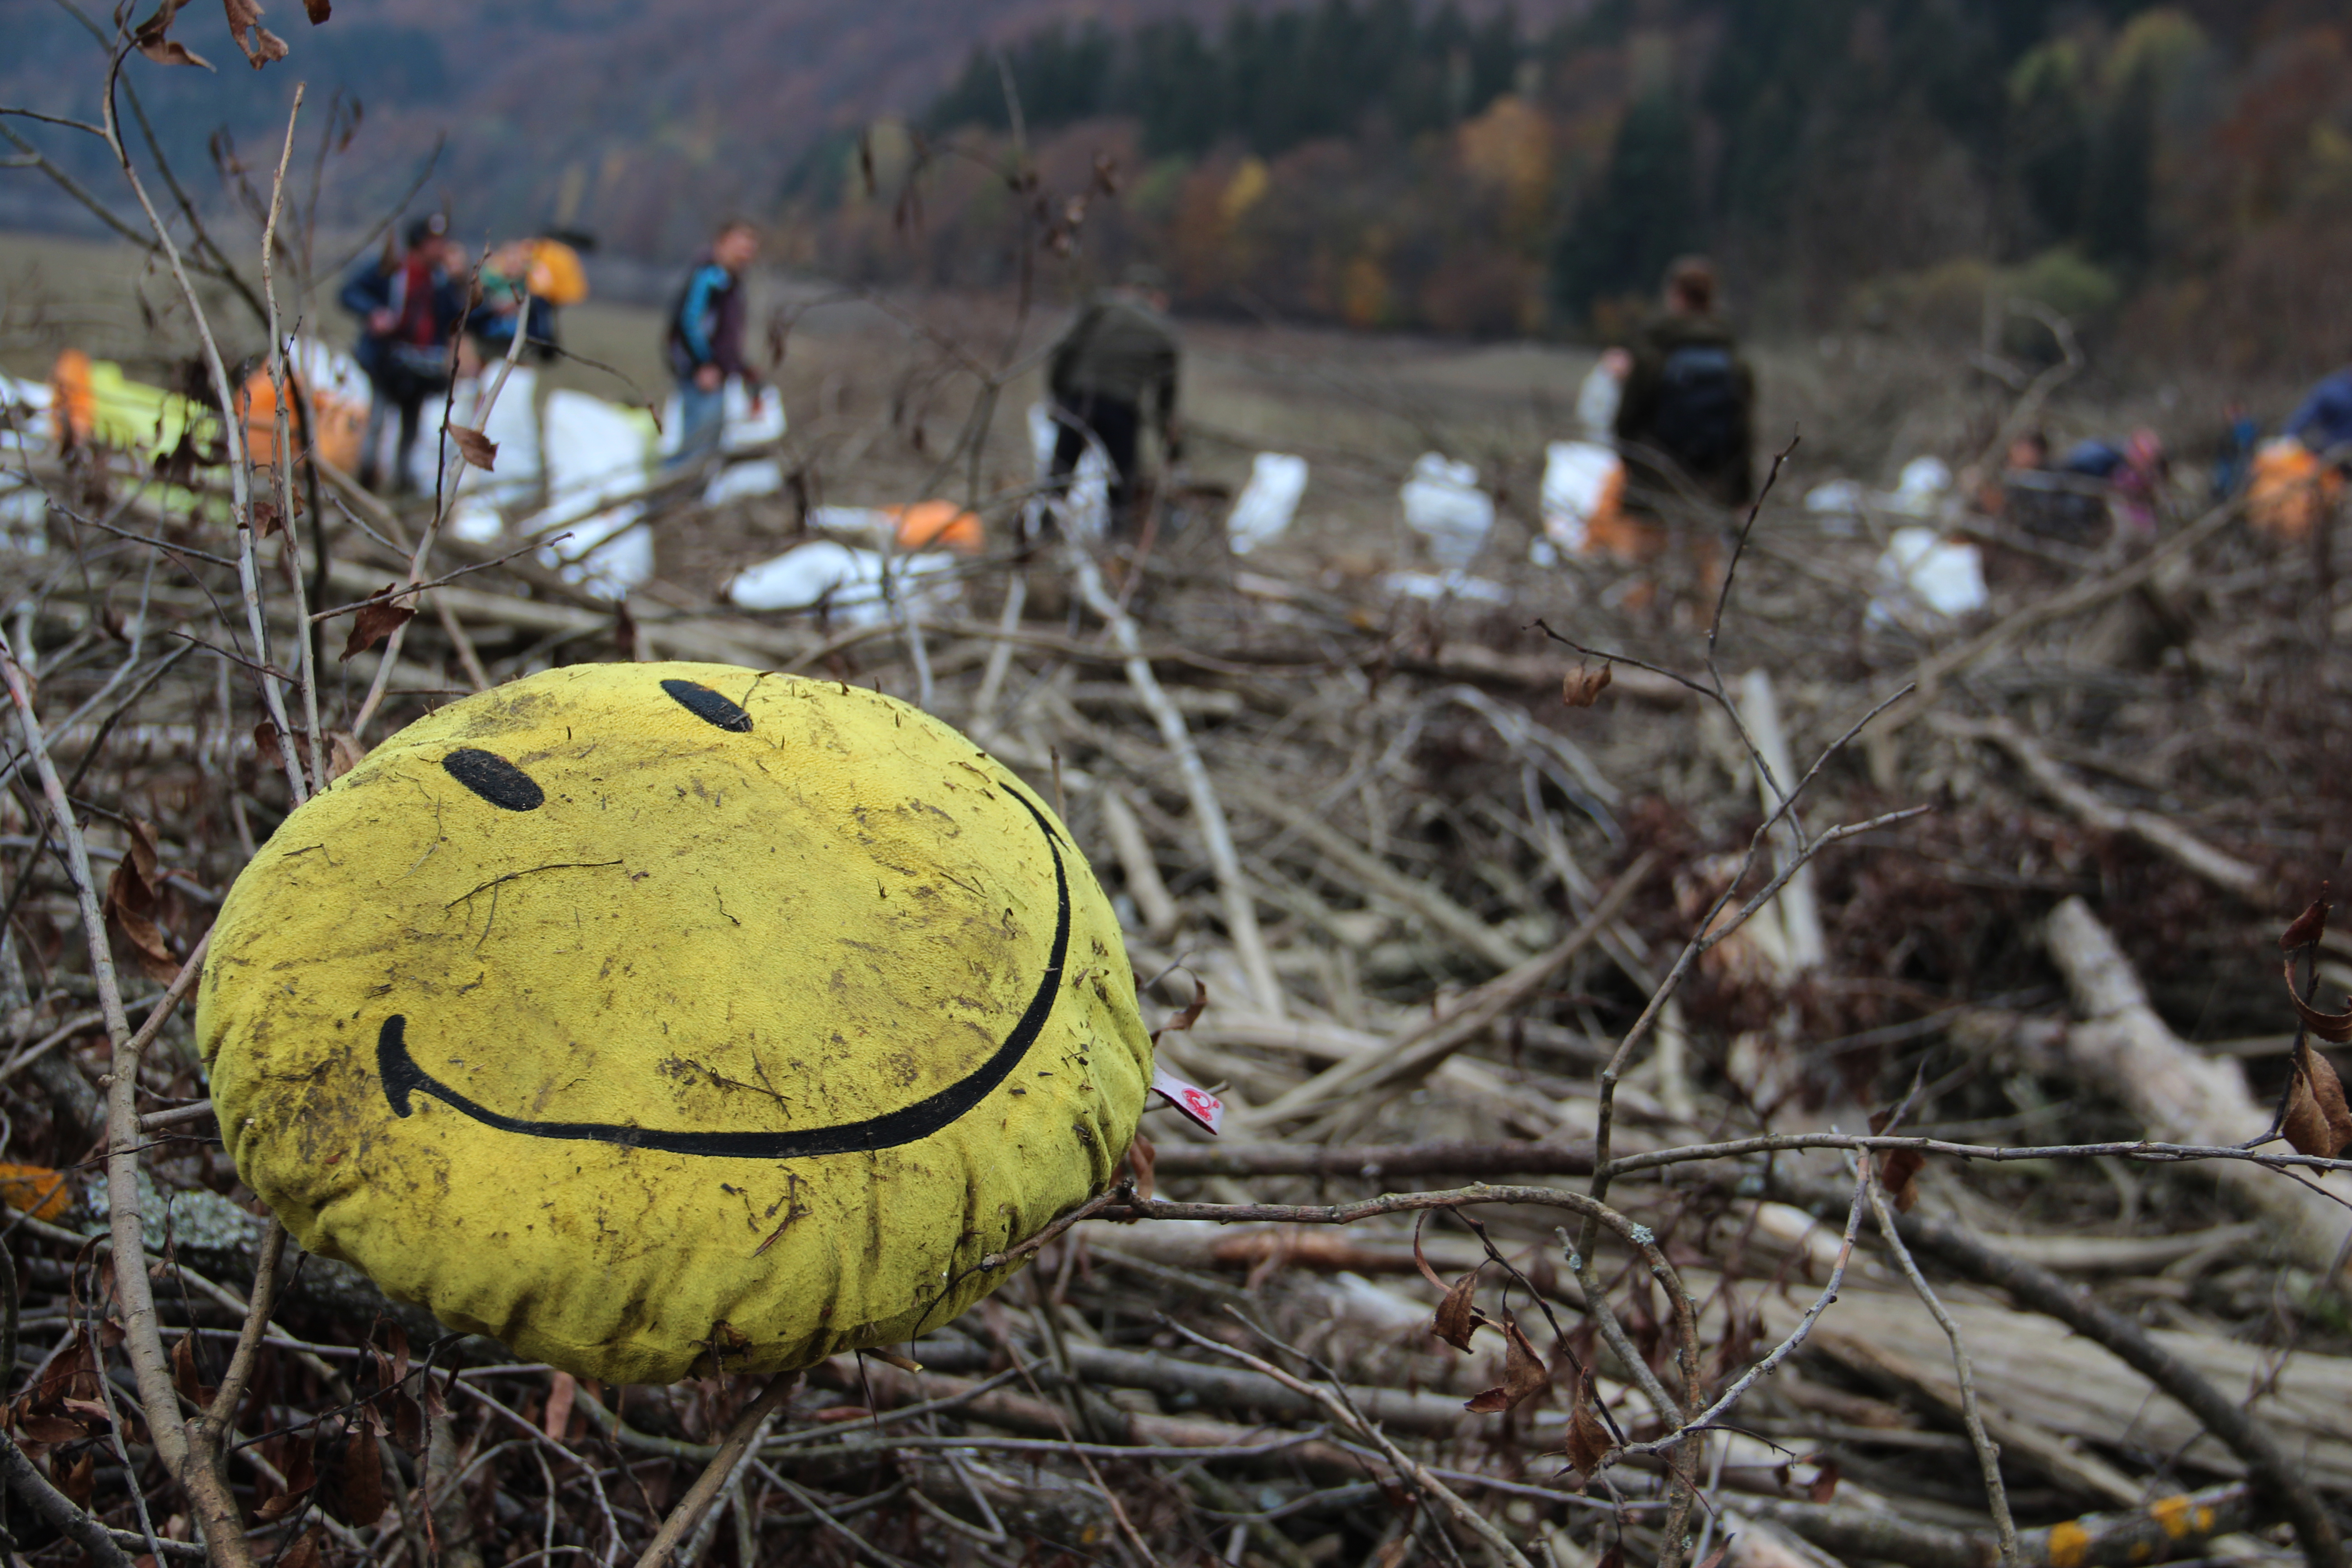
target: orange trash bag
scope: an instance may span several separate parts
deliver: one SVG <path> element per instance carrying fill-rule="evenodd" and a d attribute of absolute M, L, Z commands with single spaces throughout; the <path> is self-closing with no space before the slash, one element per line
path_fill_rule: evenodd
<path fill-rule="evenodd" d="M 2255 454 L 2247 503 L 2247 516 L 2253 529 L 2278 543 L 2290 543 L 2306 539 L 2328 510 L 2333 510 L 2343 491 L 2345 479 L 2339 469 L 2325 464 L 2298 439 L 2284 437 L 2264 442 Z"/>

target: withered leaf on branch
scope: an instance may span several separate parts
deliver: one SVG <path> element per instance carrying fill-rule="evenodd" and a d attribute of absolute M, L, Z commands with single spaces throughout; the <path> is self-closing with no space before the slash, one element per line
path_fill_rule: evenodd
<path fill-rule="evenodd" d="M 2280 949 L 2291 952 L 2316 943 L 2324 937 L 2332 906 L 2325 895 L 2326 888 L 2324 883 L 2322 896 L 2314 900 L 2290 924 L 2279 939 Z"/>
<path fill-rule="evenodd" d="M 323 24 L 331 18 L 331 0 L 305 0 L 305 8 L 309 21 L 314 26 Z"/>
<path fill-rule="evenodd" d="M 58 1489 L 79 1506 L 87 1508 L 94 1489 L 96 1457 L 95 1451 L 85 1453 L 79 1460 L 59 1469 L 57 1479 Z"/>
<path fill-rule="evenodd" d="M 1514 1409 L 1541 1393 L 1549 1384 L 1549 1372 L 1517 1322 L 1507 1318 L 1502 1326 L 1507 1343 L 1504 1384 L 1481 1392 L 1465 1404 L 1465 1408 L 1475 1413 L 1496 1413 Z"/>
<path fill-rule="evenodd" d="M 340 658 L 344 661 L 384 640 L 395 630 L 415 617 L 416 609 L 394 603 L 391 597 L 400 586 L 396 584 L 390 584 L 356 611 L 352 626 Z"/>
<path fill-rule="evenodd" d="M 383 1515 L 388 1503 L 383 1479 L 383 1471 L 375 1432 L 364 1423 L 352 1435 L 344 1452 L 341 1499 L 346 1521 L 358 1528 L 373 1527 Z"/>
<path fill-rule="evenodd" d="M 1593 1401 L 1593 1378 L 1589 1373 L 1580 1380 L 1572 1404 L 1566 1438 L 1565 1458 L 1579 1476 L 1590 1479 L 1614 1447 L 1607 1427 L 1599 1416 Z"/>
<path fill-rule="evenodd" d="M 446 427 L 466 462 L 486 471 L 493 470 L 498 450 L 497 444 L 489 441 L 480 430 L 452 424 Z"/>
<path fill-rule="evenodd" d="M 281 1466 L 286 1484 L 285 1492 L 260 1504 L 256 1511 L 263 1521 L 274 1521 L 292 1512 L 301 1506 L 317 1479 L 313 1458 L 316 1443 L 315 1437 L 305 1436 L 292 1440 L 288 1460 Z"/>
<path fill-rule="evenodd" d="M 282 40 L 259 25 L 264 11 L 256 0 L 224 0 L 225 12 L 232 36 L 251 64 L 257 68 L 286 57 L 289 48 Z"/>
<path fill-rule="evenodd" d="M 173 21 L 188 0 L 161 0 L 157 11 L 133 30 L 132 41 L 142 56 L 159 64 L 194 66 L 205 69 L 212 69 L 209 62 L 168 36 Z"/>
<path fill-rule="evenodd" d="M 1154 1189 L 1154 1168 L 1156 1161 L 1156 1146 L 1139 1131 L 1134 1136 L 1122 1164 L 1132 1177 L 1137 1196 L 1146 1202 L 1151 1198 Z"/>
<path fill-rule="evenodd" d="M 173 1346 L 171 1356 L 174 1386 L 181 1395 L 200 1408 L 210 1405 L 216 1391 L 203 1383 L 194 1362 L 193 1348 L 194 1335 L 184 1335 Z"/>
<path fill-rule="evenodd" d="M 278 1568 L 320 1568 L 322 1562 L 321 1550 L 322 1531 L 315 1526 L 299 1539 L 278 1561 Z"/>
<path fill-rule="evenodd" d="M 1916 1150 L 1897 1149 L 1883 1152 L 1879 1161 L 1878 1178 L 1899 1212 L 1909 1212 L 1918 1201 L 1917 1176 L 1927 1162 L 1925 1154 Z"/>
<path fill-rule="evenodd" d="M 161 890 L 155 839 L 152 826 L 137 820 L 131 822 L 131 847 L 110 878 L 103 908 L 110 929 L 137 952 L 142 972 L 159 983 L 168 984 L 178 975 L 180 962 L 153 918 Z"/>
<path fill-rule="evenodd" d="M 1612 680 L 1611 668 L 1605 664 L 1596 668 L 1582 665 L 1563 678 L 1562 700 L 1566 706 L 1578 709 L 1591 708 Z"/>
<path fill-rule="evenodd" d="M 2292 961 L 2288 959 L 2284 967 L 2292 1003 L 2303 1025 L 2320 1038 L 2334 1043 L 2352 1042 L 2352 1009 L 2341 1014 L 2326 1014 L 2312 1006 L 2295 993 Z"/>
<path fill-rule="evenodd" d="M 1816 1506 L 1827 1506 L 1833 1499 L 1842 1477 L 1840 1468 L 1834 1460 L 1825 1459 L 1820 1462 L 1814 1477 L 1807 1489 L 1809 1500 Z"/>
<path fill-rule="evenodd" d="M 1207 1002 L 1206 981 L 1195 976 L 1196 995 L 1189 1005 L 1151 1035 L 1152 1042 L 1156 1047 L 1161 1036 L 1171 1032 L 1181 1033 L 1190 1030 L 1202 1016 Z"/>
<path fill-rule="evenodd" d="M 2288 1142 L 2299 1154 L 2335 1159 L 2352 1142 L 2352 1107 L 2348 1107 L 2341 1080 L 2330 1060 L 2306 1045 L 2296 1062 L 2286 1112 L 2280 1130 Z"/>
<path fill-rule="evenodd" d="M 1459 1351 L 1468 1352 L 1476 1328 L 1492 1324 L 1475 1306 L 1475 1291 L 1479 1271 L 1475 1269 L 1464 1276 L 1447 1290 L 1434 1315 L 1433 1331 L 1438 1338 Z"/>

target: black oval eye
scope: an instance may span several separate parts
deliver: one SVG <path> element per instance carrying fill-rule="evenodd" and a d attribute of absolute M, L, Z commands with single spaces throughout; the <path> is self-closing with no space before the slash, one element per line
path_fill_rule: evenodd
<path fill-rule="evenodd" d="M 449 775 L 488 803 L 503 809 L 520 812 L 533 810 L 542 805 L 545 797 L 541 789 L 530 776 L 510 762 L 488 751 L 463 747 L 442 759 L 442 766 Z"/>
<path fill-rule="evenodd" d="M 743 708 L 714 690 L 692 681 L 672 679 L 660 682 L 663 690 L 690 712 L 719 728 L 734 732 L 750 732 L 753 727 L 751 717 Z"/>

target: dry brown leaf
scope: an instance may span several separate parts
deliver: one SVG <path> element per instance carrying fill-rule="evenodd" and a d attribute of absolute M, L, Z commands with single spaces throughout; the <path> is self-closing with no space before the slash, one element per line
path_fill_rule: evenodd
<path fill-rule="evenodd" d="M 2322 1012 L 2311 1006 L 2294 990 L 2293 961 L 2291 957 L 2283 963 L 2291 1001 L 2302 1023 L 2320 1038 L 2334 1043 L 2352 1042 L 2352 1011 L 2333 1015 Z"/>
<path fill-rule="evenodd" d="M 1154 1168 L 1156 1161 L 1156 1146 L 1139 1131 L 1134 1135 L 1122 1164 L 1132 1179 L 1136 1194 L 1141 1200 L 1150 1201 L 1154 1192 Z"/>
<path fill-rule="evenodd" d="M 1808 1488 L 1808 1498 L 1815 1506 L 1826 1506 L 1832 1500 L 1841 1479 L 1841 1470 L 1835 1460 L 1820 1461 L 1815 1476 Z"/>
<path fill-rule="evenodd" d="M 320 25 L 328 21 L 331 15 L 331 0 L 305 0 L 305 7 L 309 21 L 314 26 Z"/>
<path fill-rule="evenodd" d="M 209 61 L 167 36 L 173 19 L 188 0 L 162 0 L 156 12 L 134 29 L 131 40 L 143 57 L 156 63 L 170 65 L 190 65 L 207 69 L 212 68 Z"/>
<path fill-rule="evenodd" d="M 1477 1394 L 1465 1406 L 1475 1413 L 1496 1413 L 1514 1409 L 1541 1393 L 1549 1385 L 1550 1373 L 1518 1324 L 1507 1317 L 1502 1326 L 1507 1343 L 1504 1384 Z"/>
<path fill-rule="evenodd" d="M 2332 906 L 2325 896 L 2326 887 L 2323 883 L 2322 896 L 2313 900 L 2290 924 L 2279 939 L 2279 946 L 2284 951 L 2291 952 L 2316 943 L 2324 937 Z"/>
<path fill-rule="evenodd" d="M 1887 1150 L 1880 1156 L 1878 1177 L 1899 1212 L 1909 1212 L 1918 1200 L 1916 1178 L 1927 1163 L 1925 1153 L 1910 1149 Z"/>
<path fill-rule="evenodd" d="M 341 1497 L 345 1521 L 359 1529 L 372 1527 L 380 1520 L 388 1505 L 377 1438 L 372 1428 L 363 1424 L 353 1433 L 344 1451 Z"/>
<path fill-rule="evenodd" d="M 180 962 L 152 917 L 158 904 L 160 890 L 155 838 L 152 826 L 133 820 L 131 848 L 110 876 L 103 906 L 109 928 L 137 952 L 142 972 L 159 983 L 167 984 L 179 974 Z"/>
<path fill-rule="evenodd" d="M 232 37 L 253 66 L 258 69 L 271 61 L 284 58 L 288 51 L 285 43 L 259 25 L 264 10 L 255 0 L 224 0 L 225 13 Z"/>
<path fill-rule="evenodd" d="M 321 1531 L 314 1526 L 278 1560 L 278 1568 L 321 1568 Z"/>
<path fill-rule="evenodd" d="M 1433 1330 L 1436 1336 L 1457 1350 L 1467 1352 L 1477 1327 L 1489 1326 L 1489 1322 L 1475 1306 L 1475 1292 L 1479 1270 L 1473 1269 L 1448 1289 L 1434 1315 Z"/>
<path fill-rule="evenodd" d="M 1152 1034 L 1151 1040 L 1156 1047 L 1161 1036 L 1168 1033 L 1188 1031 L 1200 1018 L 1207 1003 L 1207 992 L 1205 981 L 1195 975 L 1196 994 L 1192 1001 L 1182 1010 Z"/>
<path fill-rule="evenodd" d="M 352 770 L 368 754 L 366 746 L 349 731 L 329 731 L 327 737 L 327 782 L 331 783 Z"/>
<path fill-rule="evenodd" d="M 497 443 L 490 442 L 480 430 L 451 424 L 446 428 L 467 463 L 487 471 L 493 470 L 498 450 Z"/>
<path fill-rule="evenodd" d="M 284 531 L 284 522 L 277 503 L 268 497 L 255 497 L 249 503 L 250 526 L 257 540 L 266 540 L 275 533 Z"/>
<path fill-rule="evenodd" d="M 1570 708 L 1581 709 L 1592 707 L 1612 680 L 1611 667 L 1605 664 L 1600 667 L 1581 666 L 1564 676 L 1562 692 L 1563 704 Z"/>
<path fill-rule="evenodd" d="M 210 1405 L 216 1391 L 203 1383 L 194 1363 L 193 1351 L 194 1336 L 184 1334 L 173 1346 L 171 1354 L 173 1384 L 181 1395 L 201 1409 Z"/>
<path fill-rule="evenodd" d="M 1598 1415 L 1593 1399 L 1593 1381 L 1589 1373 L 1580 1381 L 1572 1405 L 1566 1439 L 1565 1456 L 1571 1468 L 1582 1477 L 1591 1478 L 1614 1447 L 1610 1432 Z"/>
<path fill-rule="evenodd" d="M 2300 1154 L 2335 1159 L 2352 1142 L 2352 1108 L 2348 1108 L 2341 1081 L 2331 1061 L 2306 1045 L 2294 1069 L 2286 1113 L 2280 1130 L 2290 1145 Z"/>
<path fill-rule="evenodd" d="M 389 584 L 377 595 L 365 603 L 355 612 L 353 625 L 340 659 L 344 661 L 384 640 L 396 629 L 415 617 L 415 608 L 395 604 L 390 596 L 397 591 L 399 584 Z"/>
<path fill-rule="evenodd" d="M 78 1441 L 89 1436 L 90 1430 L 85 1424 L 62 1415 L 48 1414 L 28 1414 L 18 1417 L 17 1426 L 20 1432 L 31 1441 L 50 1444 L 63 1444 Z"/>
<path fill-rule="evenodd" d="M 284 1468 L 286 1490 L 258 1505 L 255 1511 L 262 1521 L 270 1521 L 285 1517 L 301 1508 L 317 1479 L 314 1461 L 315 1439 L 306 1436 L 295 1439 Z"/>
<path fill-rule="evenodd" d="M 87 1508 L 94 1489 L 96 1457 L 95 1451 L 86 1453 L 77 1461 L 62 1468 L 57 1478 L 58 1489 L 79 1506 Z"/>

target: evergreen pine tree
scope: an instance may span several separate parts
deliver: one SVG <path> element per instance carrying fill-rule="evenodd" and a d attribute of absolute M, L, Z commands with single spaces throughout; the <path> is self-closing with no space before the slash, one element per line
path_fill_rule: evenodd
<path fill-rule="evenodd" d="M 1552 270 L 1553 298 L 1567 320 L 1585 322 L 1596 300 L 1629 294 L 1646 294 L 1656 287 L 1666 265 L 1675 256 L 1697 247 L 1701 238 L 1694 140 L 1689 110 L 1670 88 L 1659 88 L 1635 102 L 1620 125 L 1603 178 L 1580 204 L 1556 243 Z"/>
<path fill-rule="evenodd" d="M 2152 194 L 2157 89 L 2153 67 L 2142 60 L 2115 90 L 2092 152 L 2083 204 L 2083 238 L 2093 260 L 2126 268 L 2143 266 L 2151 255 L 2150 209 Z"/>

